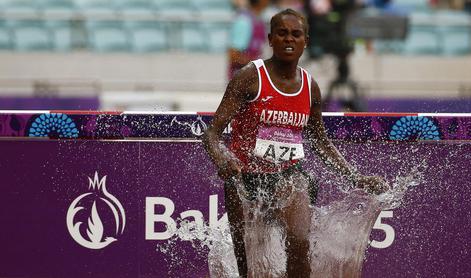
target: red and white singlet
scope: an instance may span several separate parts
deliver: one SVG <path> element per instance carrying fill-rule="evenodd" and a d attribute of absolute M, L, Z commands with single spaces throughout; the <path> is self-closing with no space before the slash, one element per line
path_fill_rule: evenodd
<path fill-rule="evenodd" d="M 250 173 L 258 172 L 271 173 L 283 170 L 294 164 L 304 157 L 304 151 L 302 133 L 303 129 L 307 124 L 309 119 L 311 103 L 311 76 L 303 69 L 298 67 L 302 78 L 301 88 L 296 92 L 288 94 L 281 91 L 274 86 L 262 59 L 252 61 L 257 69 L 259 81 L 258 95 L 232 120 L 232 132 L 230 149 L 243 164 L 243 172 Z"/>

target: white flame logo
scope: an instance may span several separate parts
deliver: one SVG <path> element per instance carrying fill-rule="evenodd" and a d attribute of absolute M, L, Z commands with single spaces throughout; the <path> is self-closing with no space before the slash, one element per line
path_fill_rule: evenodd
<path fill-rule="evenodd" d="M 203 121 L 201 116 L 198 116 L 196 121 L 191 124 L 191 130 L 193 134 L 199 136 L 203 135 L 207 128 L 207 126 L 205 122 Z"/>
<path fill-rule="evenodd" d="M 98 212 L 96 202 L 98 200 L 94 200 L 88 220 L 88 226 L 86 231 L 88 238 L 88 240 L 81 235 L 80 226 L 84 223 L 80 222 L 74 223 L 74 216 L 85 207 L 77 206 L 82 199 L 94 193 L 92 191 L 81 195 L 74 200 L 68 209 L 66 221 L 69 233 L 76 242 L 82 246 L 91 249 L 102 249 L 118 239 L 114 237 L 104 237 L 104 227 Z M 125 212 L 123 207 L 117 198 L 109 193 L 106 188 L 106 175 L 100 180 L 96 171 L 93 181 L 89 176 L 89 190 L 98 190 L 101 196 L 97 199 L 104 201 L 112 211 L 116 225 L 115 237 L 123 233 L 125 226 Z"/>
<path fill-rule="evenodd" d="M 202 120 L 202 116 L 197 116 L 197 118 L 193 123 L 183 122 L 178 121 L 176 116 L 173 118 L 170 124 L 170 126 L 173 126 L 174 123 L 185 126 L 190 128 L 192 133 L 197 136 L 200 136 L 204 134 L 204 133 L 207 129 L 207 124 Z"/>

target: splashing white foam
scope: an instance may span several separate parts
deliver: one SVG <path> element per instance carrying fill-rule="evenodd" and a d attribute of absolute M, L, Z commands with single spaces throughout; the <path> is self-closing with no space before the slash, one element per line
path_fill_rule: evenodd
<path fill-rule="evenodd" d="M 309 232 L 311 277 L 361 277 L 361 270 L 369 240 L 369 236 L 377 217 L 381 210 L 390 210 L 400 206 L 408 189 L 417 186 L 423 180 L 421 168 L 423 164 L 411 169 L 408 175 L 396 177 L 389 191 L 380 195 L 370 195 L 361 190 L 353 189 L 346 192 L 339 185 L 339 190 L 344 193 L 342 197 L 324 206 L 311 206 L 310 234 Z M 274 203 L 269 206 L 264 202 L 243 200 L 245 212 L 246 230 L 245 241 L 249 272 L 249 277 L 286 277 L 286 266 L 287 258 L 285 244 L 286 235 L 285 224 L 273 217 L 277 210 L 281 210 L 299 197 L 296 193 L 305 186 L 298 186 L 294 190 L 281 192 L 284 201 Z M 175 232 L 176 238 L 185 239 L 192 239 L 193 247 L 204 252 L 209 248 L 208 261 L 210 277 L 225 278 L 232 278 L 239 277 L 228 222 L 224 223 L 218 227 L 201 226 L 193 222 L 183 221 Z M 159 251 L 170 254 L 175 246 L 175 242 L 165 245 L 161 245 Z M 298 183 L 308 183 L 301 177 L 296 177 Z M 179 261 L 177 256 L 173 261 Z"/>

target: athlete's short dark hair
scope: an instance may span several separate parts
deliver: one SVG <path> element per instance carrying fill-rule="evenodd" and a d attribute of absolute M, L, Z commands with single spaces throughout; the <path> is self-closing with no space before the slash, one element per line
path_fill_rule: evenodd
<path fill-rule="evenodd" d="M 291 15 L 296 17 L 302 22 L 303 26 L 303 30 L 305 34 L 305 36 L 308 36 L 309 28 L 309 26 L 307 21 L 305 17 L 300 13 L 292 9 L 286 9 L 284 10 L 279 12 L 272 17 L 270 21 L 270 32 L 272 32 L 276 25 L 283 16 L 287 15 Z"/>

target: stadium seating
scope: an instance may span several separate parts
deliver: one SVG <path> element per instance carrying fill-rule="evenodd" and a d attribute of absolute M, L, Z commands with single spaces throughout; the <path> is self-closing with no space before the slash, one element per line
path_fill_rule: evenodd
<path fill-rule="evenodd" d="M 183 18 L 191 16 L 195 14 L 195 9 L 189 4 L 188 0 L 153 0 L 156 7 L 159 15 L 162 16 L 174 18 Z"/>
<path fill-rule="evenodd" d="M 39 11 L 38 8 L 37 3 L 36 1 L 22 0 L 1 0 L 0 3 L 0 11 L 5 14 L 9 14 L 18 15 L 26 17 L 33 17 L 37 16 Z"/>
<path fill-rule="evenodd" d="M 12 47 L 11 37 L 10 30 L 3 20 L 0 20 L 0 49 L 11 49 Z"/>
<path fill-rule="evenodd" d="M 203 9 L 198 9 L 198 13 L 200 16 L 209 20 L 212 18 L 216 18 L 218 19 L 222 18 L 227 19 L 234 18 L 235 14 L 232 9 L 227 9 L 223 7 L 211 7 L 213 8 Z"/>
<path fill-rule="evenodd" d="M 229 33 L 230 33 L 228 24 L 216 23 L 206 23 L 202 25 L 202 29 L 203 28 L 206 34 L 208 46 L 208 51 L 213 52 L 224 52 L 227 48 L 228 43 L 229 39 Z"/>
<path fill-rule="evenodd" d="M 403 52 L 404 48 L 404 42 L 399 40 L 375 40 L 374 43 L 374 47 L 375 51 L 380 53 L 395 54 L 399 54 Z"/>
<path fill-rule="evenodd" d="M 100 52 L 130 51 L 130 47 L 127 32 L 124 30 L 122 22 L 118 21 L 99 21 L 89 20 L 86 24 L 90 46 L 94 50 Z"/>
<path fill-rule="evenodd" d="M 405 54 L 410 54 L 414 55 L 421 54 L 438 54 L 440 49 L 439 45 L 438 34 L 435 26 L 431 25 L 434 19 L 433 15 L 429 12 L 414 12 L 410 14 L 410 26 L 403 50 L 404 50 Z"/>
<path fill-rule="evenodd" d="M 45 25 L 50 34 L 52 48 L 57 51 L 67 51 L 71 50 L 73 46 L 72 43 L 72 35 L 73 29 L 72 25 L 70 21 L 62 20 L 46 20 Z"/>
<path fill-rule="evenodd" d="M 411 54 L 415 55 L 420 54 L 439 54 L 440 48 L 438 37 L 436 32 L 433 28 L 421 27 L 412 27 L 406 40 L 404 48 L 405 54 Z"/>
<path fill-rule="evenodd" d="M 439 11 L 436 15 L 437 22 L 444 23 L 437 27 L 441 43 L 442 50 L 443 54 L 448 55 L 460 55 L 465 54 L 471 52 L 471 26 L 470 28 L 471 21 L 470 16 L 463 12 L 449 11 Z"/>
<path fill-rule="evenodd" d="M 201 24 L 183 24 L 181 32 L 181 49 L 189 51 L 207 51 L 208 47 L 206 36 L 206 34 L 202 28 L 201 29 Z"/>
<path fill-rule="evenodd" d="M 52 48 L 50 37 L 50 34 L 46 28 L 44 22 L 40 20 L 11 20 L 7 22 L 12 30 L 12 39 L 13 45 L 16 50 L 23 51 L 30 51 L 51 50 Z"/>
<path fill-rule="evenodd" d="M 77 7 L 78 11 L 85 15 L 85 16 L 89 18 L 104 17 L 109 17 L 113 16 L 116 12 L 114 2 L 113 0 L 75 0 L 75 6 Z"/>
<path fill-rule="evenodd" d="M 126 17 L 129 16 L 140 17 L 138 16 L 150 17 L 154 15 L 156 10 L 156 6 L 152 1 L 146 0 L 116 0 L 115 6 L 119 13 Z"/>
<path fill-rule="evenodd" d="M 396 6 L 402 10 L 403 9 L 407 10 L 411 12 L 418 11 L 425 11 L 429 9 L 429 5 L 428 0 L 395 0 L 391 2 Z"/>
<path fill-rule="evenodd" d="M 16 0 L 0 0 L 0 49 L 27 51 L 43 50 L 60 51 L 71 51 L 82 48 L 97 52 L 120 51 L 149 52 L 176 49 L 186 51 L 225 52 L 229 38 L 230 19 L 236 14 L 230 0 Z M 471 53 L 471 20 L 469 14 L 453 11 L 439 11 L 430 9 L 427 0 L 395 0 L 394 5 L 408 8 L 410 19 L 409 35 L 405 41 L 374 41 L 375 49 L 381 53 L 389 53 L 418 55 L 422 54 L 443 55 L 465 55 Z"/>
<path fill-rule="evenodd" d="M 203 9 L 205 8 L 218 7 L 223 7 L 227 9 L 231 9 L 232 8 L 231 3 L 230 1 L 218 0 L 190 0 L 191 4 L 195 7 L 199 7 Z"/>
<path fill-rule="evenodd" d="M 46 16 L 46 18 L 50 15 L 56 15 L 71 16 L 77 9 L 73 0 L 37 0 L 37 3 L 38 7 L 42 13 Z"/>
<path fill-rule="evenodd" d="M 229 18 L 233 16 L 234 12 L 232 7 L 229 1 L 209 0 L 191 0 L 193 6 L 199 13 L 202 16 L 209 19 L 213 17 L 222 18 Z"/>
<path fill-rule="evenodd" d="M 130 34 L 130 39 L 131 47 L 132 51 L 137 52 L 149 52 L 160 51 L 168 49 L 169 45 L 167 33 L 168 26 L 165 24 L 155 22 L 145 21 L 126 21 L 125 24 L 126 31 Z"/>
<path fill-rule="evenodd" d="M 463 30 L 454 30 L 443 33 L 443 39 L 442 44 L 443 54 L 448 55 L 457 55 L 468 54 L 471 52 L 470 37 L 469 31 L 467 32 Z"/>

